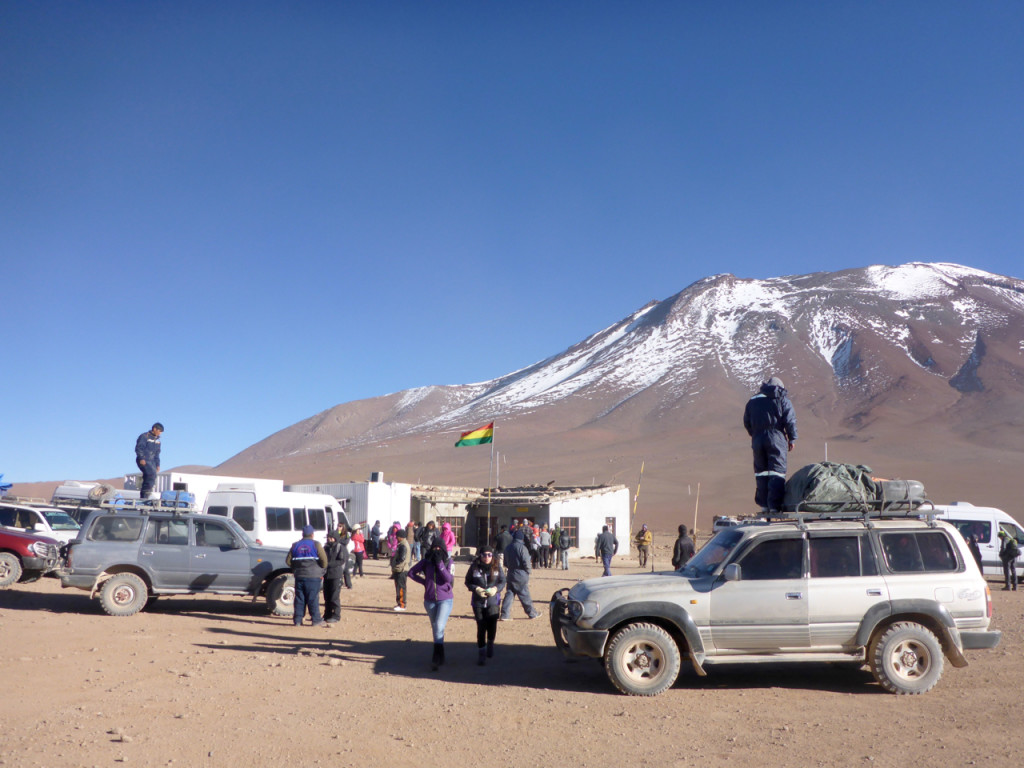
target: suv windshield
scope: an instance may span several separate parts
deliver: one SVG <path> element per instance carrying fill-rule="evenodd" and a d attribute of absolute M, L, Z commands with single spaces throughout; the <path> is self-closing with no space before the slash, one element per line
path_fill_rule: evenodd
<path fill-rule="evenodd" d="M 50 526 L 52 530 L 79 530 L 80 526 L 76 521 L 63 511 L 44 511 L 43 514 Z"/>
<path fill-rule="evenodd" d="M 732 527 L 722 530 L 716 535 L 683 567 L 682 572 L 687 576 L 701 576 L 710 575 L 731 552 L 743 536 L 743 531 L 738 528 Z"/>

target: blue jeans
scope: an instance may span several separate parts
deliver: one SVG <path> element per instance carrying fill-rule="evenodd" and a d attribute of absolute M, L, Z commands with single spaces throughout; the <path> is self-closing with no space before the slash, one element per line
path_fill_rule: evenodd
<path fill-rule="evenodd" d="M 320 593 L 322 585 L 322 578 L 296 578 L 293 620 L 296 626 L 302 625 L 307 607 L 314 625 L 322 622 L 320 607 Z"/>
<path fill-rule="evenodd" d="M 607 554 L 602 553 L 601 558 L 603 563 L 604 569 L 602 576 L 611 576 L 611 564 L 613 555 Z"/>
<path fill-rule="evenodd" d="M 433 641 L 436 643 L 443 643 L 446 625 L 453 608 L 453 599 L 438 601 L 430 601 L 424 600 L 424 606 L 431 624 L 433 635 Z"/>

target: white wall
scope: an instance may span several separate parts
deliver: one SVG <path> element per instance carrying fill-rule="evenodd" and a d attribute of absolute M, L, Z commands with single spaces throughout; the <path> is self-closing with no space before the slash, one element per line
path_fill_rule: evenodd
<path fill-rule="evenodd" d="M 195 503 L 197 508 L 202 508 L 208 492 L 217 488 L 219 484 L 237 483 L 254 485 L 257 491 L 282 491 L 284 487 L 283 480 L 271 479 L 207 475 L 169 471 L 164 471 L 157 474 L 156 491 L 159 492 L 172 490 L 175 483 L 183 483 L 187 485 L 187 490 L 195 495 Z"/>
<path fill-rule="evenodd" d="M 619 541 L 619 552 L 629 554 L 629 508 L 630 496 L 627 488 L 621 488 L 603 493 L 552 502 L 550 506 L 550 519 L 553 526 L 562 517 L 579 519 L 579 541 L 575 543 L 579 551 L 573 550 L 570 555 L 593 556 L 593 541 L 601 531 L 607 517 L 615 518 L 616 535 Z"/>

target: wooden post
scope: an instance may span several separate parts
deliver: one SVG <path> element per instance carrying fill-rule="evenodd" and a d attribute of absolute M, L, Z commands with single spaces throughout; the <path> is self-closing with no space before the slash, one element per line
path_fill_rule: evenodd
<path fill-rule="evenodd" d="M 697 531 L 697 518 L 699 506 L 700 486 L 700 482 L 698 482 L 697 487 L 697 491 L 695 505 L 694 523 L 693 530 L 694 541 L 696 541 Z"/>

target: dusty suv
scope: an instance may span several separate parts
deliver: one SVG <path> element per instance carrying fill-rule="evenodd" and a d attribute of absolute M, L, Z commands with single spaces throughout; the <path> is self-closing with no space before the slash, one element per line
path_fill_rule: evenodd
<path fill-rule="evenodd" d="M 897 694 L 920 694 L 929 690 L 940 680 L 945 658 L 956 668 L 968 665 L 962 650 L 996 647 L 1002 634 L 988 629 L 991 616 L 991 594 L 960 534 L 947 523 L 912 519 L 864 519 L 851 520 L 801 520 L 745 524 L 720 531 L 680 571 L 590 579 L 553 594 L 549 613 L 556 645 L 566 654 L 600 658 L 613 685 L 626 695 L 657 695 L 674 685 L 684 654 L 699 676 L 715 664 L 774 661 L 865 662 L 882 688 Z"/>
<path fill-rule="evenodd" d="M 207 515 L 137 510 L 92 512 L 76 539 L 70 543 L 60 575 L 62 586 L 79 588 L 97 594 L 104 611 L 114 616 L 130 616 L 141 610 L 149 600 L 160 595 L 204 593 L 238 595 L 265 596 L 270 611 L 276 615 L 291 616 L 294 596 L 294 579 L 286 563 L 287 549 L 258 546 L 234 521 Z"/>

